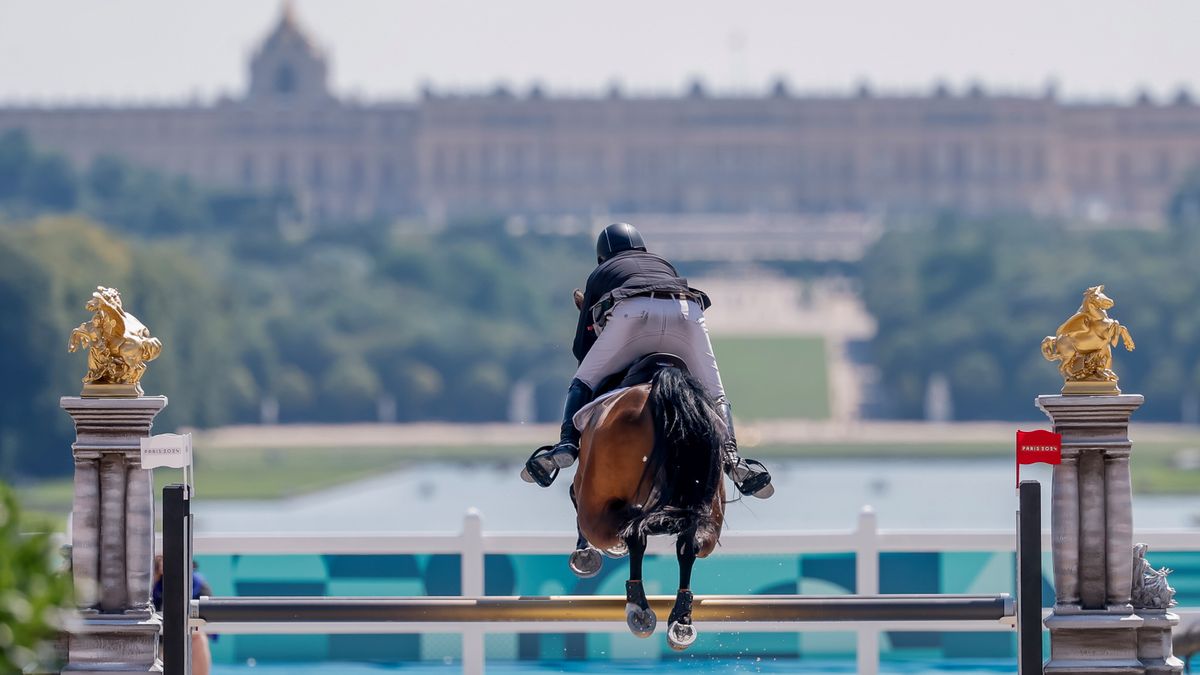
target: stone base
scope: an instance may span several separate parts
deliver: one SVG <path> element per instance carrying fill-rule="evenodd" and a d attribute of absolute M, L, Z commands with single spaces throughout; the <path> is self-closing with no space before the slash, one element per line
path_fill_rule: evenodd
<path fill-rule="evenodd" d="M 1172 630 L 1179 622 L 1179 616 L 1165 610 L 1154 610 L 1142 609 L 1137 612 L 1143 618 L 1144 624 L 1138 631 L 1138 655 L 1148 674 L 1159 675 L 1175 675 L 1183 672 L 1184 663 L 1173 655 Z"/>
<path fill-rule="evenodd" d="M 1111 396 L 1120 395 L 1121 392 L 1116 382 L 1102 381 L 1067 381 L 1064 385 L 1061 391 L 1062 395 L 1072 396 L 1081 395 L 1090 395 Z"/>
<path fill-rule="evenodd" d="M 1133 614 L 1114 614 L 1104 610 L 1090 611 L 1059 607 L 1046 619 L 1045 624 L 1050 632 L 1051 655 L 1044 668 L 1044 674 L 1142 674 L 1146 668 L 1138 658 L 1138 629 L 1143 626 L 1143 618 Z"/>
<path fill-rule="evenodd" d="M 144 391 L 139 383 L 125 384 L 111 384 L 85 383 L 81 393 L 81 397 L 88 398 L 136 398 L 144 396 Z"/>
<path fill-rule="evenodd" d="M 161 661 L 158 657 L 158 647 L 162 624 L 159 614 L 92 614 L 84 616 L 71 626 L 67 638 L 67 663 L 62 672 L 99 675 L 161 673 L 163 669 Z"/>

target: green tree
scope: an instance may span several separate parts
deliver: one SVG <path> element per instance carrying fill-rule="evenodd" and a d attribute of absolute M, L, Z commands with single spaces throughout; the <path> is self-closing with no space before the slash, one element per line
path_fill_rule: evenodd
<path fill-rule="evenodd" d="M 1195 234 L 1200 234 L 1200 167 L 1194 167 L 1187 175 L 1168 200 L 1165 211 L 1166 218 L 1171 227 L 1178 232 Z"/>
<path fill-rule="evenodd" d="M 25 188 L 26 195 L 31 203 L 58 211 L 70 210 L 75 207 L 78 197 L 78 185 L 74 170 L 65 158 L 53 155 L 40 157 L 34 163 L 31 170 L 26 177 L 27 184 Z"/>
<path fill-rule="evenodd" d="M 0 397 L 0 469 L 20 476 L 69 470 L 70 421 L 57 407 L 58 396 L 78 392 L 85 359 L 62 348 L 70 329 L 89 318 L 81 307 L 98 284 L 120 288 L 130 309 L 165 343 L 162 355 L 150 366 L 142 384 L 149 393 L 167 393 L 172 403 L 157 420 L 158 427 L 205 426 L 256 420 L 262 399 L 277 399 L 283 420 L 374 420 L 379 397 L 394 398 L 404 419 L 496 420 L 504 417 L 512 384 L 519 379 L 538 381 L 538 391 L 557 408 L 573 362 L 569 351 L 575 311 L 569 300 L 570 289 L 581 284 L 593 265 L 588 237 L 545 235 L 508 228 L 502 219 L 485 217 L 456 222 L 438 231 L 421 224 L 368 220 L 315 229 L 297 217 L 294 200 L 286 193 L 258 194 L 207 189 L 108 157 L 98 157 L 81 176 L 55 156 L 39 153 L 22 133 L 0 135 L 0 286 L 12 305 L 0 330 L 6 351 L 0 355 L 0 376 L 22 384 Z"/>
<path fill-rule="evenodd" d="M 30 522 L 23 520 L 16 497 L 7 486 L 0 484 L 0 673 L 57 671 L 53 641 L 63 628 L 73 605 L 73 599 L 70 578 L 63 568 L 62 560 L 50 534 L 45 532 L 29 534 Z"/>
<path fill-rule="evenodd" d="M 26 178 L 35 162 L 35 152 L 27 134 L 22 131 L 13 130 L 0 135 L 0 200 L 8 200 L 23 196 L 23 190 L 26 184 Z"/>
<path fill-rule="evenodd" d="M 864 301 L 880 325 L 873 345 L 883 384 L 899 417 L 921 417 L 927 383 L 935 371 L 948 375 L 957 417 L 969 419 L 1018 419 L 1037 415 L 1029 402 L 1038 394 L 1057 391 L 1061 384 L 1055 365 L 1043 360 L 1037 345 L 1078 307 L 1085 288 L 1102 282 L 1117 304 L 1111 314 L 1131 329 L 1139 346 L 1137 352 L 1114 351 L 1122 389 L 1152 394 L 1138 416 L 1149 419 L 1178 420 L 1181 397 L 1197 389 L 1189 375 L 1198 365 L 1193 342 L 1200 328 L 1193 309 L 1200 298 L 1200 281 L 1191 270 L 1192 250 L 1169 232 L 1098 231 L 1033 220 L 959 218 L 944 220 L 930 227 L 887 233 L 863 261 Z"/>

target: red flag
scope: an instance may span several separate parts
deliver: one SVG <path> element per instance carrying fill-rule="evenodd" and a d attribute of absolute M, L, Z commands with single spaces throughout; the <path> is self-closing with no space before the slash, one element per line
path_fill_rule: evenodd
<path fill-rule="evenodd" d="M 1050 464 L 1061 464 L 1062 450 L 1062 435 L 1044 430 L 1036 430 L 1027 432 L 1018 430 L 1016 436 L 1017 483 L 1019 487 L 1019 468 L 1021 464 L 1045 463 Z"/>

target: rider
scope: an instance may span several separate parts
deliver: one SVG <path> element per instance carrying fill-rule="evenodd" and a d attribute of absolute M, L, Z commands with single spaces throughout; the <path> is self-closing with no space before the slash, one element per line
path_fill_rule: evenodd
<path fill-rule="evenodd" d="M 567 394 L 560 439 L 556 446 L 539 449 L 527 462 L 521 478 L 549 487 L 557 469 L 568 467 L 578 458 L 580 435 L 573 422 L 574 415 L 593 398 L 595 388 L 607 377 L 631 365 L 637 359 L 653 352 L 670 352 L 682 358 L 693 375 L 701 381 L 714 400 L 728 429 L 728 440 L 723 449 L 725 472 L 743 494 L 767 499 L 774 491 L 769 474 L 761 463 L 738 456 L 731 409 L 722 384 L 702 312 L 709 304 L 706 294 L 691 288 L 666 259 L 648 252 L 640 234 L 632 225 L 616 222 L 601 232 L 596 245 L 598 265 L 587 280 L 572 352 L 580 362 Z"/>

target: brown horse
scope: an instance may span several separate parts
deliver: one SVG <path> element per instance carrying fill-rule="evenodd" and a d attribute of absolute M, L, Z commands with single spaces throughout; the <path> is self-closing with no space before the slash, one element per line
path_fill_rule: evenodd
<path fill-rule="evenodd" d="M 634 386 L 596 404 L 582 428 L 579 463 L 570 494 L 576 507 L 579 537 L 570 568 L 582 578 L 598 574 L 602 561 L 600 549 L 615 557 L 629 553 L 631 574 L 626 584 L 626 620 L 631 632 L 639 637 L 650 637 L 658 621 L 648 602 L 642 584 L 642 563 L 648 535 L 675 535 L 680 574 L 679 589 L 668 622 L 667 640 L 674 649 L 684 650 L 697 638 L 692 622 L 691 570 L 696 557 L 706 557 L 718 543 L 723 517 L 724 495 L 721 468 L 721 447 L 725 439 L 724 424 L 699 381 L 674 364 L 656 371 L 650 383 Z"/>

